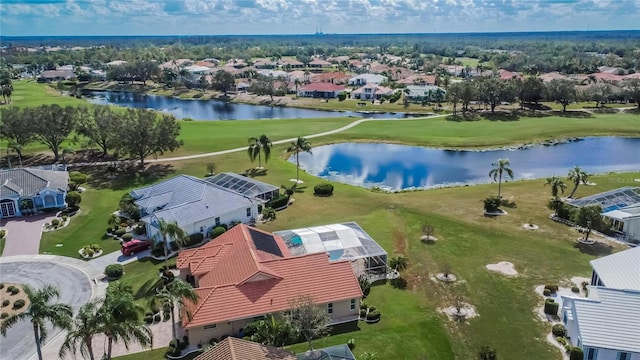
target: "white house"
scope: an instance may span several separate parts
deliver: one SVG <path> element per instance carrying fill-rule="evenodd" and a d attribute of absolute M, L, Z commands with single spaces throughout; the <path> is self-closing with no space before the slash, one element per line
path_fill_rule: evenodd
<path fill-rule="evenodd" d="M 405 93 L 407 98 L 411 101 L 415 101 L 419 102 L 424 100 L 431 101 L 436 101 L 439 93 L 440 99 L 443 102 L 447 91 L 437 86 L 425 85 L 408 85 L 405 89 Z"/>
<path fill-rule="evenodd" d="M 359 86 L 369 84 L 379 84 L 385 81 L 386 77 L 382 75 L 372 74 L 361 74 L 356 76 L 349 79 L 348 84 L 352 86 Z"/>
<path fill-rule="evenodd" d="M 393 89 L 375 84 L 367 84 L 351 92 L 351 94 L 353 99 L 370 100 L 380 100 L 384 95 L 388 96 L 393 94 L 394 90 Z"/>
<path fill-rule="evenodd" d="M 640 360 L 640 290 L 613 289 L 595 286 L 589 286 L 589 298 L 562 297 L 562 320 L 566 327 L 568 341 L 574 346 L 582 348 L 585 360 Z"/>
<path fill-rule="evenodd" d="M 619 252 L 590 261 L 590 265 L 592 269 L 591 285 L 599 286 L 611 288 L 637 290 L 640 291 L 640 246 Z"/>

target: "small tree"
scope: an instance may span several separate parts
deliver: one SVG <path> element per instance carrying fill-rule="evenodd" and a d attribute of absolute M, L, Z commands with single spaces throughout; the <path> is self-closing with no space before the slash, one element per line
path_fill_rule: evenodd
<path fill-rule="evenodd" d="M 406 257 L 402 254 L 395 254 L 390 257 L 389 262 L 389 266 L 398 272 L 401 272 L 405 270 L 408 266 L 408 261 Z"/>
<path fill-rule="evenodd" d="M 67 205 L 71 208 L 77 208 L 81 201 L 81 195 L 79 192 L 75 191 L 71 191 L 66 194 L 66 201 Z"/>
<path fill-rule="evenodd" d="M 290 301 L 290 312 L 283 314 L 287 321 L 295 330 L 305 338 L 309 345 L 309 349 L 313 351 L 313 339 L 319 338 L 328 334 L 329 330 L 327 326 L 329 318 L 326 310 L 316 305 L 312 297 L 308 295 L 302 295 L 295 298 Z"/>
<path fill-rule="evenodd" d="M 427 240 L 432 240 L 434 237 L 435 232 L 435 228 L 433 225 L 429 224 L 423 224 L 421 228 L 422 230 L 423 235 L 423 239 L 429 241 Z"/>
<path fill-rule="evenodd" d="M 496 350 L 488 346 L 482 346 L 478 352 L 478 359 L 481 360 L 497 360 L 496 351 Z"/>
<path fill-rule="evenodd" d="M 483 200 L 484 206 L 485 211 L 489 213 L 494 213 L 498 211 L 499 211 L 499 207 L 501 203 L 501 201 L 500 197 L 495 197 L 491 196 L 493 197 L 488 197 Z"/>
<path fill-rule="evenodd" d="M 358 279 L 361 290 L 363 294 L 363 298 L 365 298 L 369 295 L 371 288 L 371 284 L 367 277 L 363 275 L 360 275 Z"/>
<path fill-rule="evenodd" d="M 452 274 L 452 268 L 450 264 L 448 263 L 444 263 L 441 268 L 441 272 L 442 274 L 444 279 L 448 280 L 450 275 Z"/>
<path fill-rule="evenodd" d="M 214 174 L 215 168 L 216 168 L 215 163 L 207 163 L 206 167 L 207 171 L 207 176 L 212 176 Z"/>

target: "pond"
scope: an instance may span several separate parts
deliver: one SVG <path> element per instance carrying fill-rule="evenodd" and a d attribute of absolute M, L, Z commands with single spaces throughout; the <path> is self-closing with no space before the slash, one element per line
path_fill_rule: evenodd
<path fill-rule="evenodd" d="M 509 158 L 514 175 L 514 180 L 544 178 L 556 175 L 564 178 L 573 166 L 578 165 L 588 173 L 640 171 L 640 138 L 598 137 L 589 137 L 580 140 L 561 143 L 550 146 L 539 145 L 515 149 L 507 149 L 480 151 L 462 151 L 379 143 L 343 143 L 314 147 L 311 154 L 299 153 L 301 168 L 316 176 L 330 180 L 369 188 L 376 187 L 391 191 L 416 188 L 431 188 L 471 184 L 488 183 L 492 181 L 488 175 L 492 163 L 501 158 Z M 295 164 L 295 155 L 288 159 Z"/>
<path fill-rule="evenodd" d="M 87 97 L 90 103 L 102 105 L 116 105 L 125 107 L 150 109 L 171 114 L 179 119 L 190 118 L 196 120 L 232 120 L 309 118 L 340 117 L 349 116 L 371 118 L 405 118 L 413 115 L 401 113 L 371 113 L 347 111 L 328 111 L 286 107 L 275 107 L 264 105 L 258 105 L 231 103 L 217 100 L 180 99 L 175 97 L 116 91 L 84 91 L 83 95 Z"/>

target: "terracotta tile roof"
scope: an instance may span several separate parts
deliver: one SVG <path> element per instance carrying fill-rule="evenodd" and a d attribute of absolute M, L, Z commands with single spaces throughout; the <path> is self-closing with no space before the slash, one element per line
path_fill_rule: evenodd
<path fill-rule="evenodd" d="M 435 85 L 436 80 L 434 75 L 411 75 L 407 77 L 398 81 L 398 83 L 413 85 L 417 83 L 423 83 L 426 85 Z"/>
<path fill-rule="evenodd" d="M 232 337 L 229 337 L 219 343 L 211 349 L 196 357 L 195 360 L 259 360 L 263 359 L 268 360 L 296 360 L 295 353 L 282 349 Z"/>
<path fill-rule="evenodd" d="M 344 261 L 330 262 L 327 253 L 319 253 L 292 257 L 283 240 L 278 236 L 241 224 L 231 229 L 211 242 L 199 248 L 181 251 L 178 256 L 177 266 L 180 270 L 185 269 L 194 276 L 198 276 L 198 286 L 195 290 L 200 299 L 197 304 L 188 304 L 187 307 L 192 315 L 191 321 L 184 315 L 183 324 L 187 329 L 225 321 L 247 318 L 265 314 L 287 310 L 292 299 L 299 295 L 311 295 L 317 303 L 326 303 L 362 297 L 361 289 L 349 262 Z"/>
<path fill-rule="evenodd" d="M 336 82 L 344 82 L 349 81 L 347 80 L 351 78 L 351 76 L 341 72 L 325 72 L 327 73 L 322 73 L 313 75 L 311 79 L 312 82 L 330 82 L 333 80 L 334 84 Z"/>
<path fill-rule="evenodd" d="M 329 66 L 332 64 L 329 62 L 321 59 L 317 59 L 317 58 L 312 60 L 308 63 L 311 65 L 316 65 Z"/>
<path fill-rule="evenodd" d="M 389 94 L 393 93 L 393 89 L 375 84 L 367 84 L 353 91 L 352 90 L 352 94 L 360 94 L 365 93 L 365 89 L 372 89 L 369 93 L 374 94 Z"/>
<path fill-rule="evenodd" d="M 509 71 L 507 70 L 501 69 L 499 70 L 500 78 L 501 80 L 520 79 L 522 79 L 522 76 L 518 73 Z"/>
<path fill-rule="evenodd" d="M 608 73 L 596 73 L 594 74 L 593 74 L 596 79 L 600 81 L 619 81 L 621 80 L 625 78 L 621 75 L 617 75 Z"/>
<path fill-rule="evenodd" d="M 299 89 L 299 91 L 309 91 L 330 92 L 336 92 L 345 90 L 345 87 L 331 83 L 325 82 L 317 82 L 315 83 L 311 83 Z"/>

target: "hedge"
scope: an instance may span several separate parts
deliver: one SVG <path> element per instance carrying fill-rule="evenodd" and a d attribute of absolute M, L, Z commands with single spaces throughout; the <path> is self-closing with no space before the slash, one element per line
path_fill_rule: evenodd
<path fill-rule="evenodd" d="M 379 319 L 381 315 L 379 311 L 373 310 L 375 311 L 370 311 L 366 316 L 366 320 L 370 321 L 374 321 Z"/>
<path fill-rule="evenodd" d="M 107 277 L 112 278 L 118 278 L 122 276 L 124 272 L 124 268 L 123 265 L 119 264 L 111 264 L 106 266 L 104 273 Z"/>
<path fill-rule="evenodd" d="M 570 360 L 583 360 L 584 358 L 584 354 L 582 349 L 577 347 L 572 347 L 570 351 Z"/>
<path fill-rule="evenodd" d="M 545 285 L 545 287 L 544 288 L 549 290 L 552 293 L 550 294 L 555 294 L 557 292 L 558 288 L 558 286 L 556 285 Z"/>
<path fill-rule="evenodd" d="M 557 316 L 558 310 L 560 305 L 551 299 L 547 299 L 547 301 L 545 301 L 544 309 L 544 313 L 550 315 Z"/>
<path fill-rule="evenodd" d="M 213 228 L 210 234 L 211 239 L 214 239 L 223 234 L 226 230 L 225 228 L 221 226 L 216 226 L 218 227 Z"/>
<path fill-rule="evenodd" d="M 25 306 L 25 300 L 21 299 L 19 299 L 14 302 L 13 307 L 15 309 L 19 309 Z"/>
<path fill-rule="evenodd" d="M 554 324 L 552 328 L 552 334 L 557 337 L 563 337 L 567 334 L 565 326 L 561 324 Z"/>
<path fill-rule="evenodd" d="M 125 234 L 121 236 L 122 240 L 125 242 L 131 241 L 133 239 L 133 235 L 130 233 L 125 233 Z"/>
<path fill-rule="evenodd" d="M 185 246 L 191 246 L 199 243 L 203 241 L 204 237 L 205 236 L 201 233 L 196 233 L 189 235 L 189 239 Z"/>
<path fill-rule="evenodd" d="M 323 183 L 315 186 L 314 187 L 314 195 L 323 196 L 330 196 L 333 194 L 334 186 L 331 184 L 327 183 Z"/>
<path fill-rule="evenodd" d="M 277 198 L 271 200 L 265 204 L 265 207 L 270 207 L 274 209 L 278 209 L 283 208 L 287 206 L 289 201 L 289 197 L 285 195 L 282 195 Z"/>

